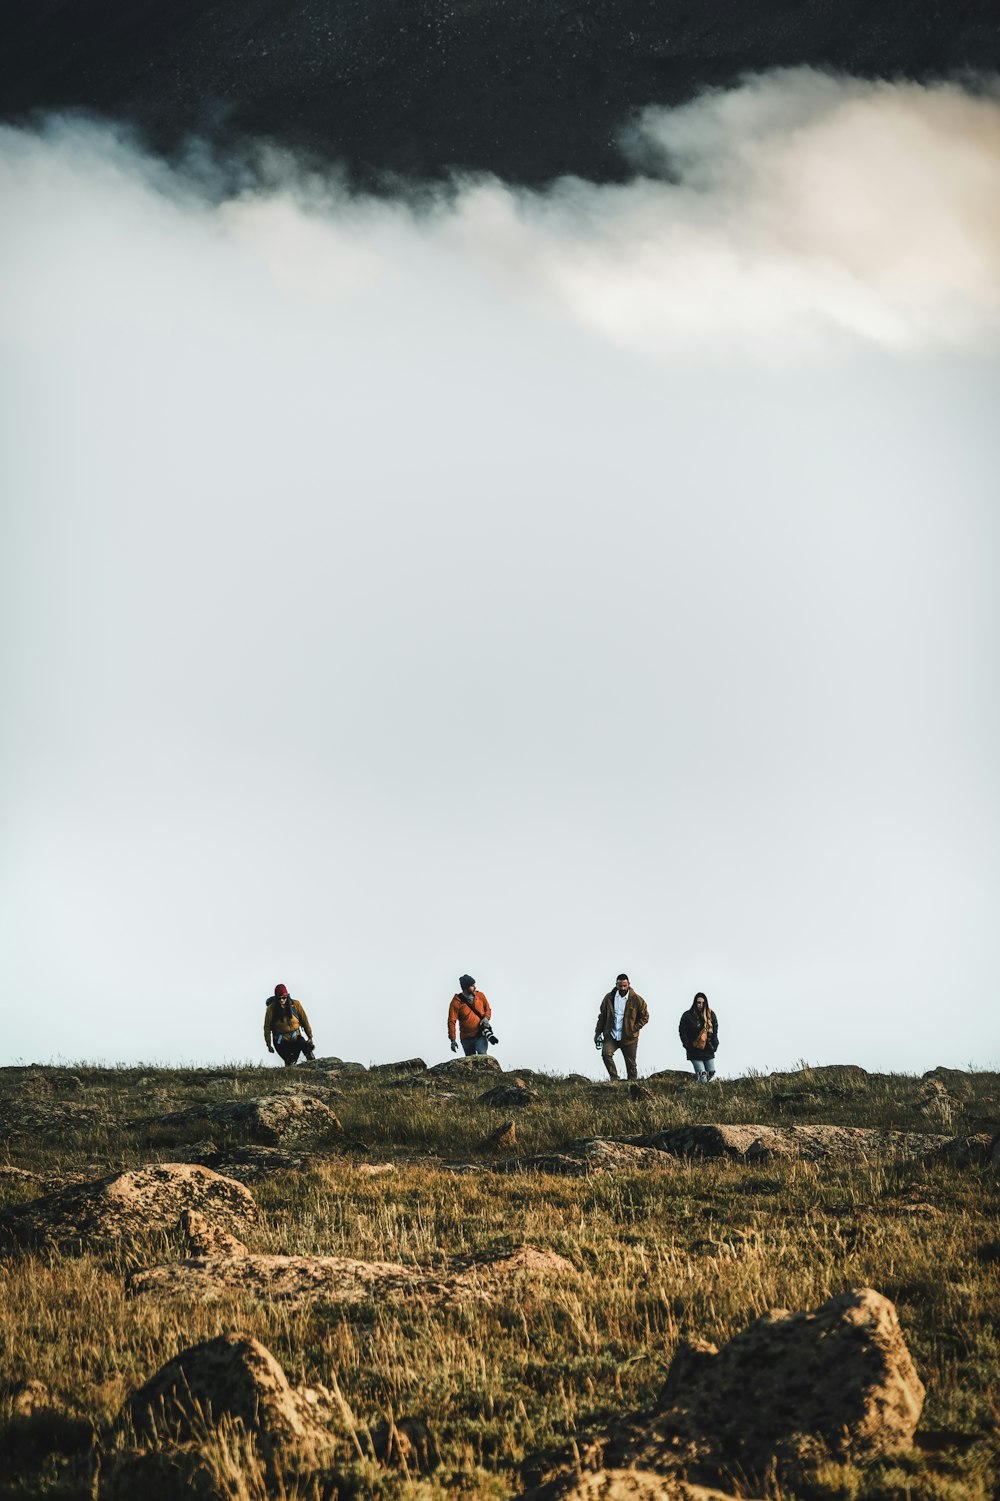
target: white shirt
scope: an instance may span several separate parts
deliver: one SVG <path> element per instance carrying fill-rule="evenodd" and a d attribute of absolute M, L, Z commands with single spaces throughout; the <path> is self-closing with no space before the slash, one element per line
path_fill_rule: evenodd
<path fill-rule="evenodd" d="M 621 1041 L 624 1015 L 628 997 L 628 991 L 624 996 L 616 990 L 614 1001 L 614 1019 L 612 1029 L 612 1040 Z"/>

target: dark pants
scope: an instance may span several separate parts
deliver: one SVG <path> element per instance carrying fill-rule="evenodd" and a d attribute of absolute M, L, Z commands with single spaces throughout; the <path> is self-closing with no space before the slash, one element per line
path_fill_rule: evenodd
<path fill-rule="evenodd" d="M 477 1054 L 482 1055 L 488 1053 L 488 1042 L 486 1038 L 476 1035 L 470 1038 L 462 1038 L 461 1043 L 465 1056 Z"/>
<path fill-rule="evenodd" d="M 602 1049 L 602 1056 L 609 1075 L 613 1079 L 619 1078 L 614 1058 L 615 1051 L 620 1049 L 623 1055 L 628 1079 L 635 1080 L 637 1076 L 636 1058 L 638 1038 L 628 1042 L 605 1038 Z"/>
<path fill-rule="evenodd" d="M 295 1064 L 301 1054 L 310 1060 L 314 1055 L 314 1045 L 303 1033 L 291 1040 L 275 1039 L 275 1048 L 286 1067 Z"/>

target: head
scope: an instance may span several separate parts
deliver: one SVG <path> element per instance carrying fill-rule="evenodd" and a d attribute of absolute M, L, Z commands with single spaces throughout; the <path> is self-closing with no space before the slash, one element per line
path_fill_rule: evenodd
<path fill-rule="evenodd" d="M 279 1001 L 289 999 L 289 993 L 286 986 L 281 983 L 277 983 L 274 989 L 274 998 Z"/>
<path fill-rule="evenodd" d="M 699 992 L 695 995 L 691 1009 L 699 1013 L 707 1013 L 709 1007 L 707 997 L 703 992 Z"/>
<path fill-rule="evenodd" d="M 623 973 L 617 976 L 616 981 L 616 986 L 619 994 L 623 996 L 627 995 L 630 988 L 629 977 Z"/>
<path fill-rule="evenodd" d="M 467 974 L 463 974 L 459 980 L 459 984 L 461 993 L 468 996 L 474 995 L 476 983 L 474 978 Z"/>

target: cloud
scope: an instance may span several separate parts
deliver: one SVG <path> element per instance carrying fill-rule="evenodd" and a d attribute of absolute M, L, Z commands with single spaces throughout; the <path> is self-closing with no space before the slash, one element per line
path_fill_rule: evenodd
<path fill-rule="evenodd" d="M 4 196 L 16 220 L 33 200 L 56 196 L 67 213 L 80 195 L 105 195 L 123 221 L 174 239 L 193 223 L 230 251 L 241 274 L 263 267 L 290 298 L 324 304 L 355 296 L 431 262 L 444 275 L 491 278 L 509 297 L 571 320 L 596 337 L 661 360 L 683 355 L 793 359 L 838 355 L 857 345 L 901 354 L 996 347 L 1000 334 L 1000 99 L 995 92 L 970 93 L 956 86 L 870 83 L 798 70 L 749 80 L 739 88 L 705 95 L 679 110 L 648 109 L 622 140 L 637 175 L 626 184 L 596 185 L 565 178 L 544 192 L 517 191 L 493 179 L 459 182 L 432 203 L 351 198 L 333 175 L 325 180 L 272 150 L 259 153 L 261 185 L 226 195 L 223 174 L 198 155 L 180 175 L 143 157 L 119 134 L 70 121 L 54 121 L 40 137 L 6 130 L 0 136 Z"/>

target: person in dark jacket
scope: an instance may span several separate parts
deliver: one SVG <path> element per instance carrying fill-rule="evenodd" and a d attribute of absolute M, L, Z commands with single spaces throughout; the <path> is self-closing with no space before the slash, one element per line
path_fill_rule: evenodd
<path fill-rule="evenodd" d="M 310 1061 L 314 1055 L 314 1046 L 312 1030 L 308 1017 L 300 1001 L 291 997 L 285 985 L 280 983 L 275 988 L 274 995 L 267 1000 L 264 1024 L 264 1037 L 268 1051 L 278 1053 L 286 1067 L 296 1063 L 301 1052 Z"/>
<path fill-rule="evenodd" d="M 643 998 L 631 988 L 628 976 L 621 973 L 617 978 L 615 986 L 602 1000 L 595 1031 L 595 1045 L 601 1046 L 602 1056 L 610 1078 L 616 1081 L 619 1077 L 613 1054 L 620 1049 L 623 1054 L 628 1080 L 637 1079 L 636 1055 L 640 1029 L 647 1024 L 649 1018 L 648 1009 Z"/>
<path fill-rule="evenodd" d="M 704 993 L 700 992 L 695 995 L 691 1008 L 682 1013 L 679 1026 L 679 1036 L 699 1082 L 712 1082 L 715 1078 L 715 1056 L 719 1041 L 717 1016 L 711 1009 Z"/>

